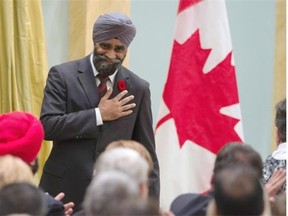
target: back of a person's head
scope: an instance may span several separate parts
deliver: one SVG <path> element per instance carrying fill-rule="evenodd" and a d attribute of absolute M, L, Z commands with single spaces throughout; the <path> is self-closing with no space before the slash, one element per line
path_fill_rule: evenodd
<path fill-rule="evenodd" d="M 32 172 L 29 166 L 23 161 L 20 158 L 9 155 L 5 155 L 7 156 L 0 156 L 0 188 L 8 184 L 14 183 L 25 182 L 32 184 L 35 184 L 35 180 Z"/>
<path fill-rule="evenodd" d="M 226 145 L 218 152 L 215 163 L 214 168 L 214 175 L 218 172 L 220 171 L 228 165 L 239 164 L 244 164 L 250 166 L 254 169 L 257 174 L 259 179 L 263 178 L 262 177 L 262 173 L 263 165 L 262 160 L 260 154 L 256 151 L 249 145 L 244 143 L 236 142 L 231 142 Z"/>
<path fill-rule="evenodd" d="M 279 142 L 281 143 L 286 142 L 286 98 L 277 103 L 276 108 L 275 124 L 277 128 L 278 132 Z"/>
<path fill-rule="evenodd" d="M 217 211 L 219 215 L 225 215 L 229 216 L 234 215 L 255 215 L 261 215 L 264 209 L 264 194 L 262 186 L 253 168 L 246 166 L 236 165 L 228 166 L 217 173 L 215 177 L 214 194 Z"/>
<path fill-rule="evenodd" d="M 152 171 L 153 167 L 153 163 L 152 158 L 150 154 L 146 148 L 140 143 L 136 141 L 132 140 L 119 140 L 111 142 L 108 146 L 107 146 L 105 150 L 110 150 L 119 147 L 129 148 L 133 149 L 139 153 L 147 162 L 149 166 L 149 173 Z"/>
<path fill-rule="evenodd" d="M 113 170 L 119 171 L 123 172 L 133 179 L 139 184 L 147 181 L 148 179 L 148 164 L 145 160 L 139 153 L 132 149 L 122 147 L 118 147 L 102 153 L 97 160 L 95 166 L 95 171 L 96 175 L 104 171 Z"/>
<path fill-rule="evenodd" d="M 9 154 L 20 158 L 27 163 L 31 163 L 36 159 L 37 155 L 40 150 L 42 143 L 44 139 L 44 130 L 42 125 L 40 121 L 36 117 L 29 113 L 18 111 L 6 113 L 0 115 L 0 154 L 1 156 Z"/>
<path fill-rule="evenodd" d="M 83 203 L 85 212 L 89 215 L 115 215 L 118 209 L 121 202 L 127 199 L 134 199 L 139 197 L 139 192 L 137 183 L 132 179 L 124 173 L 119 171 L 106 171 L 100 173 L 94 177 L 87 189 Z"/>
<path fill-rule="evenodd" d="M 38 216 L 45 215 L 46 210 L 46 206 L 43 199 L 42 194 L 43 192 L 36 188 L 35 186 L 28 183 L 14 183 L 4 186 L 0 191 L 0 215 L 21 214 L 26 214 L 34 216 Z"/>

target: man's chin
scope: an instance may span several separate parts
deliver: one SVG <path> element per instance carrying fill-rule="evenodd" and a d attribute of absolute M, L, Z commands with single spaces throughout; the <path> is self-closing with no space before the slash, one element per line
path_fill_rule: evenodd
<path fill-rule="evenodd" d="M 112 75 L 115 71 L 111 72 L 113 71 L 103 71 L 99 70 L 98 73 L 103 77 L 107 77 Z"/>
<path fill-rule="evenodd" d="M 119 65 L 120 66 L 115 67 L 117 66 L 108 67 L 104 67 L 96 69 L 101 76 L 106 77 L 110 76 L 116 72 L 116 70 L 121 66 Z"/>

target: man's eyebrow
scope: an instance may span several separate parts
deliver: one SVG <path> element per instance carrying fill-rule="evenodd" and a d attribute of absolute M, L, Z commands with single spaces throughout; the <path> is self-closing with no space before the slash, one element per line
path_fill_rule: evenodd
<path fill-rule="evenodd" d="M 114 47 L 124 49 L 127 47 L 123 45 L 117 45 Z"/>

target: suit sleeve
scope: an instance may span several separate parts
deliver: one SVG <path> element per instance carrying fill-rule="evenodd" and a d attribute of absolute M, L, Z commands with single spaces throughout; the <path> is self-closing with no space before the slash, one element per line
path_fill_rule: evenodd
<path fill-rule="evenodd" d="M 149 87 L 149 84 L 147 84 L 147 89 L 146 89 L 142 100 L 140 105 L 140 108 L 135 127 L 133 135 L 133 139 L 138 141 L 144 145 L 149 152 L 152 158 L 153 162 L 153 168 L 152 172 L 149 177 L 149 191 L 150 195 L 158 201 L 159 201 L 160 185 L 159 170 L 159 166 L 157 157 L 155 149 L 155 142 L 154 133 L 152 125 L 153 125 L 151 105 L 151 99 Z"/>
<path fill-rule="evenodd" d="M 40 119 L 43 125 L 45 133 L 45 139 L 48 140 L 58 141 L 72 139 L 86 139 L 93 138 L 97 137 L 97 128 L 95 120 L 96 119 L 95 112 L 95 108 L 88 108 L 75 112 L 67 113 L 67 87 L 65 82 L 61 73 L 57 67 L 52 67 L 49 73 L 47 80 L 46 86 L 44 90 L 44 96 L 41 111 Z"/>

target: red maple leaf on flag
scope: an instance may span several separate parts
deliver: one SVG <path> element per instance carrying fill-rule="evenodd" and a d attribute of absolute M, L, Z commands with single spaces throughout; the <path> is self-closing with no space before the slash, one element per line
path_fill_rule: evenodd
<path fill-rule="evenodd" d="M 183 10 L 203 0 L 180 0 L 179 4 L 178 13 Z"/>
<path fill-rule="evenodd" d="M 220 109 L 227 106 L 239 103 L 236 79 L 234 66 L 231 65 L 231 59 L 232 53 L 228 54 L 225 59 L 221 62 L 207 74 L 203 74 L 203 67 L 209 55 L 211 49 L 202 49 L 200 43 L 199 30 L 198 30 L 182 45 L 175 41 L 174 42 L 168 78 L 164 90 L 163 99 L 168 108 L 170 113 L 162 118 L 157 125 L 158 127 L 170 118 L 174 119 L 179 141 L 180 147 L 182 147 L 186 140 L 190 140 L 216 154 L 222 146 L 231 141 L 242 141 L 235 131 L 234 127 L 239 120 L 220 113 Z"/>

